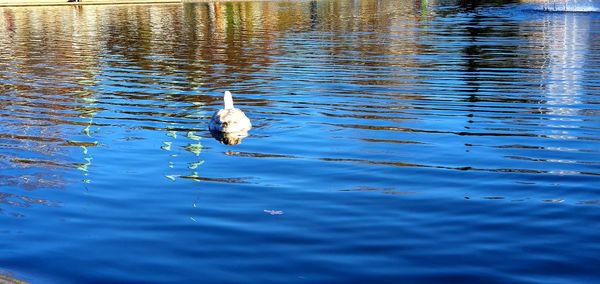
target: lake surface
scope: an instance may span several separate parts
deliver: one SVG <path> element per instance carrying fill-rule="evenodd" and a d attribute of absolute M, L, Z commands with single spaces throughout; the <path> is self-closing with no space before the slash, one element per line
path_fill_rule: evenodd
<path fill-rule="evenodd" d="M 418 1 L 366 0 L 356 1 L 243 2 L 166 5 L 0 8 L 0 275 L 38 283 L 186 282 L 191 283 L 469 283 L 591 283 L 600 281 L 600 17 L 600 13 L 543 13 L 528 5 L 513 3 L 442 2 L 423 5 Z M 221 107 L 224 90 L 232 91 L 237 104 L 251 119 L 255 128 L 237 145 L 223 145 L 206 130 L 211 114 Z"/>

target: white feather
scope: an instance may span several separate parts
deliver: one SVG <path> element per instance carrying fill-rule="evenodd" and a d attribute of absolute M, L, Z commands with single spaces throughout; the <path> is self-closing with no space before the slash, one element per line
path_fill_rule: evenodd
<path fill-rule="evenodd" d="M 224 95 L 224 109 L 219 110 L 215 112 L 209 124 L 209 130 L 214 131 L 226 133 L 236 133 L 241 132 L 241 133 L 249 131 L 252 127 L 252 125 L 250 121 L 246 115 L 240 109 L 234 108 L 232 96 L 230 92 L 226 91 Z"/>

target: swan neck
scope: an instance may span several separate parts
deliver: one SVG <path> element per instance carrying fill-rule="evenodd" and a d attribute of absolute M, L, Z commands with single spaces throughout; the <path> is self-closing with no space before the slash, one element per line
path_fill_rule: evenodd
<path fill-rule="evenodd" d="M 230 92 L 228 91 L 226 91 L 224 95 L 224 109 L 233 109 L 234 107 L 232 96 Z"/>

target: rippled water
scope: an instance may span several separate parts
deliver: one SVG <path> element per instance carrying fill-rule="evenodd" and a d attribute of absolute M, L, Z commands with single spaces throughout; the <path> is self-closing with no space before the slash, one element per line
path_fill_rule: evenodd
<path fill-rule="evenodd" d="M 300 282 L 375 282 L 590 283 L 600 280 L 600 225 L 600 15 L 596 13 L 542 13 L 516 3 L 438 2 L 366 0 L 362 1 L 326 1 L 203 3 L 176 5 L 0 8 L 0 275 L 38 283 L 185 282 L 279 283 Z M 253 121 L 254 129 L 239 145 L 227 146 L 212 138 L 206 128 L 212 113 L 221 106 L 222 91 L 231 89 L 238 105 Z"/>

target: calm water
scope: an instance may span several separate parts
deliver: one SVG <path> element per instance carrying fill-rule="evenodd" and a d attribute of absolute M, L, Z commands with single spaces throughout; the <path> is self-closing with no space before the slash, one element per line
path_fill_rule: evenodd
<path fill-rule="evenodd" d="M 600 59 L 600 13 L 544 13 L 516 3 L 464 4 L 450 1 L 422 6 L 418 1 L 367 0 L 361 1 L 328 1 L 209 3 L 175 5 L 0 8 L 0 274 L 36 283 L 130 282 L 249 283 L 381 282 L 588 283 L 600 281 Z M 238 106 L 246 112 L 256 127 L 236 146 L 220 145 L 205 128 L 212 113 L 220 107 L 222 90 L 232 90 Z"/>

